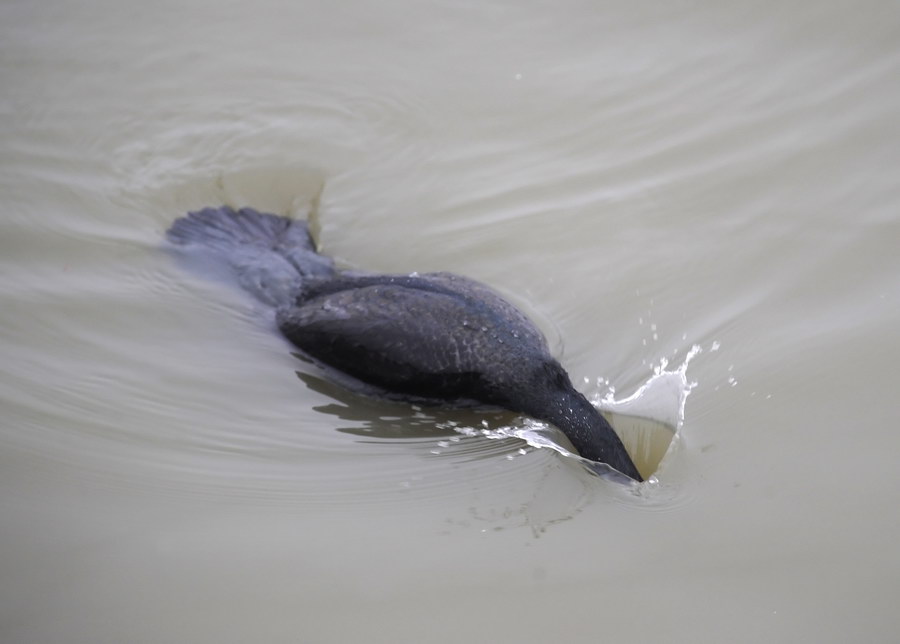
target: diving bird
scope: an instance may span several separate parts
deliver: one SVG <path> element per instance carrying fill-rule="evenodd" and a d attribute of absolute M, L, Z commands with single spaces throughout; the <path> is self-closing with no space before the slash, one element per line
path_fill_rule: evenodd
<path fill-rule="evenodd" d="M 472 279 L 449 273 L 388 275 L 339 270 L 331 259 L 318 253 L 305 221 L 259 212 L 250 208 L 217 207 L 198 210 L 176 220 L 166 233 L 169 241 L 189 252 L 226 264 L 243 287 L 275 310 L 278 329 L 300 352 L 333 373 L 341 384 L 357 391 L 393 399 L 457 406 L 476 404 L 503 408 L 552 424 L 562 431 L 582 458 L 606 464 L 635 481 L 643 480 L 615 431 L 591 403 L 574 388 L 567 373 L 549 351 L 545 337 L 528 317 L 490 288 Z"/>

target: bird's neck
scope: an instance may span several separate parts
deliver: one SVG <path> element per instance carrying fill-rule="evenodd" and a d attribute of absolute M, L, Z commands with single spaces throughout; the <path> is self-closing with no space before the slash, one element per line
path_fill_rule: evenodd
<path fill-rule="evenodd" d="M 553 424 L 565 434 L 580 455 L 587 459 L 605 463 L 622 473 L 638 481 L 643 480 L 618 436 L 607 421 L 587 399 L 570 385 L 557 390 L 546 392 L 535 397 L 524 411 L 533 417 Z"/>

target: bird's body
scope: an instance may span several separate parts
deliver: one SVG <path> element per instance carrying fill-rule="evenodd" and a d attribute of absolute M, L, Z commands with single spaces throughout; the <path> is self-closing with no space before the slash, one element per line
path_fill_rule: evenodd
<path fill-rule="evenodd" d="M 329 259 L 317 253 L 304 222 L 260 213 L 250 209 L 208 208 L 177 220 L 167 234 L 172 243 L 200 248 L 233 268 L 241 284 L 277 310 L 276 321 L 282 334 L 308 357 L 387 397 L 452 404 L 477 404 L 500 407 L 552 423 L 562 430 L 582 457 L 604 463 L 635 480 L 642 479 L 618 437 L 596 409 L 574 389 L 567 374 L 549 352 L 544 336 L 526 316 L 489 287 L 473 280 L 448 273 L 397 275 L 372 275 L 337 271 Z"/>

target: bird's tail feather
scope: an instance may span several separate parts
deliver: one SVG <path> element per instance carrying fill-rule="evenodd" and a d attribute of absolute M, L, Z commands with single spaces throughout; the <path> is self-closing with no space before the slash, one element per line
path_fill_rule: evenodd
<path fill-rule="evenodd" d="M 167 232 L 168 241 L 189 251 L 198 251 L 205 257 L 229 267 L 242 287 L 252 293 L 264 303 L 277 307 L 289 304 L 302 285 L 304 279 L 334 275 L 335 270 L 331 259 L 317 253 L 306 222 L 259 212 L 250 208 L 234 209 L 224 206 L 191 212 L 175 221 Z"/>

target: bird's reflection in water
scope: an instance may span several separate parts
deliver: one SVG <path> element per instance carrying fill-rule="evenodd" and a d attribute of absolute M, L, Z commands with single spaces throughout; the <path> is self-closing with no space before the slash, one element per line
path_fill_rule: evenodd
<path fill-rule="evenodd" d="M 510 412 L 487 408 L 445 408 L 378 399 L 355 393 L 327 379 L 310 373 L 298 371 L 297 376 L 311 390 L 332 398 L 334 402 L 314 407 L 318 411 L 354 424 L 336 428 L 340 432 L 375 441 L 397 440 L 434 442 L 443 439 L 453 439 L 466 438 L 460 430 L 464 428 L 477 428 L 477 431 L 496 429 L 513 424 L 519 416 Z M 483 456 L 515 450 L 523 446 L 522 442 L 511 438 L 507 440 L 478 440 L 482 447 L 475 451 Z M 499 449 L 484 449 L 485 442 L 504 445 Z"/>

